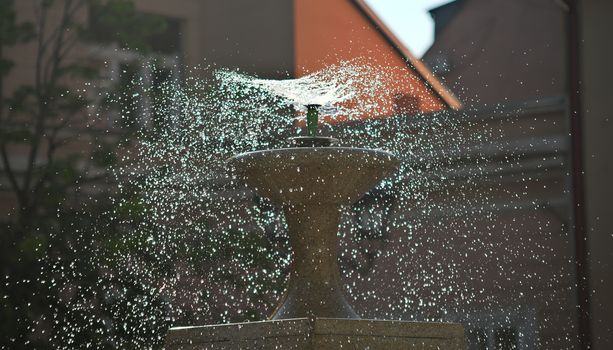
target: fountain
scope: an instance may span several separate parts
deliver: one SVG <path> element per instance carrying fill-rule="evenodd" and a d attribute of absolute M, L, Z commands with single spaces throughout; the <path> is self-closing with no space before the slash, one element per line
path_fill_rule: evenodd
<path fill-rule="evenodd" d="M 415 322 L 360 319 L 344 297 L 337 260 L 337 232 L 343 207 L 351 205 L 398 167 L 399 160 L 388 151 L 370 149 L 334 146 L 335 138 L 317 136 L 318 106 L 310 104 L 307 108 L 307 136 L 291 138 L 292 147 L 249 152 L 234 156 L 227 162 L 240 179 L 259 195 L 270 199 L 275 205 L 282 207 L 286 218 L 293 259 L 288 287 L 285 294 L 270 320 L 257 322 L 191 327 L 178 327 L 170 329 L 166 342 L 166 349 L 335 349 L 339 348 L 360 349 L 466 349 L 462 325 L 449 323 Z"/>

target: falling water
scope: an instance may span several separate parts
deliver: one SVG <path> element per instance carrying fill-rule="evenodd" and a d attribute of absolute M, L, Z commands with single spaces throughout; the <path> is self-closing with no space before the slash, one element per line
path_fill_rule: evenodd
<path fill-rule="evenodd" d="M 138 335 L 142 347 L 162 341 L 166 326 L 208 324 L 266 319 L 283 292 L 291 259 L 282 214 L 263 198 L 257 198 L 233 178 L 224 161 L 239 152 L 287 146 L 286 137 L 301 133 L 300 121 L 306 104 L 320 104 L 327 122 L 320 132 L 339 138 L 342 145 L 386 149 L 403 159 L 400 171 L 374 191 L 391 202 L 384 210 L 347 208 L 341 228 L 341 250 L 339 256 L 349 298 L 357 311 L 367 318 L 435 320 L 456 320 L 477 303 L 499 313 L 495 299 L 482 300 L 480 289 L 468 279 L 513 256 L 526 253 L 536 265 L 551 247 L 521 242 L 505 245 L 512 237 L 492 237 L 487 228 L 492 187 L 480 186 L 486 155 L 472 149 L 496 137 L 495 129 L 469 122 L 461 112 L 443 112 L 362 120 L 364 116 L 376 116 L 381 101 L 394 95 L 385 79 L 395 69 L 356 61 L 342 63 L 298 79 L 266 80 L 229 70 L 193 69 L 183 81 L 169 80 L 154 87 L 134 78 L 128 92 L 106 93 L 112 107 L 105 110 L 97 106 L 99 119 L 111 119 L 134 130 L 125 141 L 119 165 L 113 170 L 120 193 L 112 195 L 116 207 L 108 213 L 109 221 L 125 232 L 106 247 L 96 247 L 101 253 L 90 264 L 106 271 L 105 294 L 110 306 L 110 320 L 73 320 L 73 328 L 63 333 L 66 341 L 89 322 L 101 322 L 116 346 L 129 346 L 121 334 Z M 376 232 L 359 221 L 360 215 L 369 215 L 369 223 L 385 221 L 386 225 Z M 521 276 L 505 269 L 505 278 L 515 278 L 520 283 L 529 283 L 540 276 Z M 124 286 L 137 284 L 143 293 L 129 296 Z M 84 298 L 67 304 L 76 311 L 86 307 Z M 103 226 L 96 228 L 100 235 L 110 228 Z M 476 258 L 481 264 L 467 265 Z M 70 275 L 65 269 L 57 273 Z"/>

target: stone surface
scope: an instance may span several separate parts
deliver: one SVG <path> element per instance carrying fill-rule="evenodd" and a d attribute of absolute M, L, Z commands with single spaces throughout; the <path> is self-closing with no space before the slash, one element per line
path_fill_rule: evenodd
<path fill-rule="evenodd" d="M 244 153 L 230 159 L 229 164 L 243 181 L 260 196 L 267 197 L 275 204 L 283 208 L 288 227 L 288 233 L 293 253 L 289 284 L 285 295 L 272 318 L 277 319 L 288 319 L 312 316 L 334 318 L 359 318 L 344 297 L 341 285 L 339 268 L 337 264 L 337 232 L 343 206 L 351 205 L 383 179 L 397 169 L 399 161 L 391 153 L 381 150 L 341 147 L 293 147 Z"/>
<path fill-rule="evenodd" d="M 419 322 L 314 318 L 291 319 L 209 326 L 171 328 L 166 339 L 165 349 L 171 350 L 268 349 L 291 349 L 308 350 L 345 349 L 394 350 L 398 349 L 441 350 L 466 350 L 466 344 L 463 328 L 460 324 Z"/>

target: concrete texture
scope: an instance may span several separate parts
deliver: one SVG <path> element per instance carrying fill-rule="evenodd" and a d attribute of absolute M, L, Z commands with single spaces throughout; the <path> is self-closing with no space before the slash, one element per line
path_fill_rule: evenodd
<path fill-rule="evenodd" d="M 358 320 L 321 318 L 301 318 L 283 320 L 194 327 L 177 327 L 170 330 L 164 348 L 171 350 L 263 349 L 287 349 L 300 350 L 315 349 L 319 350 L 334 349 L 368 349 L 372 350 L 419 349 L 455 350 L 466 349 L 466 344 L 461 324 L 394 321 Z"/>
<path fill-rule="evenodd" d="M 355 202 L 398 166 L 398 160 L 390 153 L 379 150 L 339 147 L 304 147 L 269 150 L 245 153 L 230 159 L 229 164 L 243 181 L 260 196 L 268 197 L 274 204 L 283 208 L 287 223 L 290 242 L 294 254 L 292 264 L 289 285 L 285 295 L 272 318 L 277 319 L 286 319 L 304 317 L 359 318 L 344 297 L 340 280 L 340 272 L 337 262 L 338 229 L 342 207 Z"/>

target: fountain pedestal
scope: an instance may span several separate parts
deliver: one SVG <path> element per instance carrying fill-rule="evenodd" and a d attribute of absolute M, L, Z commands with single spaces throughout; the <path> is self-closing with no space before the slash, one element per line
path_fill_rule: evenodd
<path fill-rule="evenodd" d="M 342 208 L 353 203 L 398 167 L 398 160 L 388 152 L 377 150 L 341 147 L 295 147 L 244 153 L 231 159 L 230 164 L 242 180 L 259 195 L 270 199 L 273 204 L 283 208 L 288 226 L 288 233 L 293 254 L 289 283 L 284 299 L 271 319 L 284 319 L 315 316 L 319 317 L 355 319 L 359 318 L 344 298 L 337 259 L 338 239 L 337 234 Z"/>
<path fill-rule="evenodd" d="M 345 299 L 337 263 L 338 229 L 342 208 L 352 204 L 398 167 L 398 160 L 390 153 L 378 150 L 340 147 L 293 147 L 240 154 L 229 161 L 239 177 L 260 196 L 266 197 L 284 210 L 293 257 L 288 288 L 282 301 L 269 321 L 213 326 L 178 328 L 170 329 L 165 349 L 335 349 L 339 348 L 348 349 L 465 349 L 462 325 L 455 324 L 361 320 Z"/>

